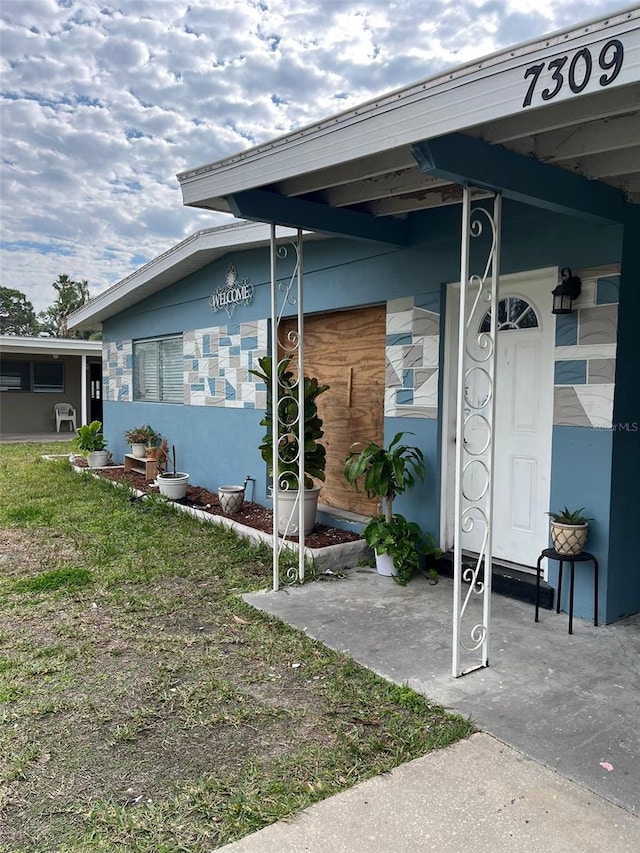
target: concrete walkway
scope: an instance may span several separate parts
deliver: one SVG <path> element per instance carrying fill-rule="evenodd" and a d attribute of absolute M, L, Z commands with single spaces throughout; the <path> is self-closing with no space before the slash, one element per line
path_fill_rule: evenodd
<path fill-rule="evenodd" d="M 247 602 L 288 622 L 396 683 L 406 683 L 448 708 L 470 717 L 483 732 L 454 747 L 431 754 L 310 808 L 289 822 L 277 824 L 222 850 L 237 853 L 255 851 L 287 853 L 359 853 L 484 850 L 489 851 L 640 851 L 640 616 L 600 628 L 576 618 L 572 637 L 567 634 L 567 615 L 543 610 L 537 625 L 531 605 L 493 595 L 490 667 L 455 680 L 451 676 L 451 634 L 452 582 L 442 578 L 435 587 L 418 577 L 406 589 L 366 569 L 351 569 L 344 580 L 320 582 L 286 590 L 246 595 Z"/>
<path fill-rule="evenodd" d="M 415 853 L 585 853 L 637 853 L 640 846 L 640 819 L 567 780 L 485 734 L 479 733 L 467 740 L 411 762 L 313 806 L 288 821 L 282 821 L 220 849 L 219 853 Z"/>

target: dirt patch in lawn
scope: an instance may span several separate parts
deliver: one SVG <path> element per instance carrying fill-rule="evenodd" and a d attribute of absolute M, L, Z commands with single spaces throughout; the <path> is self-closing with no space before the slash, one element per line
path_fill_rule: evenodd
<path fill-rule="evenodd" d="M 89 596 L 3 596 L 2 643 L 6 656 L 0 671 L 0 694 L 4 708 L 4 735 L 0 737 L 0 841 L 11 841 L 10 850 L 47 851 L 90 849 L 79 844 L 87 831 L 103 831 L 112 842 L 124 832 L 118 825 L 152 821 L 154 808 L 171 809 L 172 799 L 192 796 L 193 781 L 216 778 L 227 798 L 241 783 L 246 766 L 266 767 L 299 751 L 330 748 L 336 737 L 321 720 L 334 718 L 326 699 L 325 665 L 333 669 L 332 655 L 291 632 L 289 643 L 270 636 L 269 619 L 220 603 L 220 578 L 199 582 L 175 576 L 144 586 L 144 600 L 132 608 L 125 588 L 113 596 L 96 587 Z M 59 562 L 50 543 L 37 533 L 10 530 L 2 532 L 1 561 L 16 580 L 50 571 Z M 220 835 L 214 818 L 200 840 L 194 827 L 185 829 L 184 850 L 212 849 Z M 135 850 L 156 850 L 166 829 Z M 107 849 L 135 849 L 127 843 Z M 66 554 L 75 562 L 79 556 L 69 549 Z"/>
<path fill-rule="evenodd" d="M 40 570 L 49 570 L 60 564 L 65 564 L 76 559 L 78 555 L 77 548 L 61 534 L 56 531 L 49 531 L 46 537 L 20 530 L 12 529 L 4 529 L 0 538 L 0 570 L 4 576 L 18 576 L 25 572 L 34 572 Z"/>
<path fill-rule="evenodd" d="M 0 512 L 0 851 L 27 853 L 159 853 L 203 853 L 296 812 L 310 804 L 470 733 L 469 722 L 449 714 L 407 688 L 393 685 L 279 621 L 245 606 L 240 593 L 269 585 L 269 553 L 221 526 L 198 523 L 186 514 L 169 512 L 162 501 L 132 500 L 126 492 L 71 473 L 67 466 L 49 466 L 24 460 L 16 451 L 0 474 L 6 483 Z M 198 501 L 215 505 L 215 495 L 200 494 Z M 384 623 L 373 627 L 378 639 Z"/>

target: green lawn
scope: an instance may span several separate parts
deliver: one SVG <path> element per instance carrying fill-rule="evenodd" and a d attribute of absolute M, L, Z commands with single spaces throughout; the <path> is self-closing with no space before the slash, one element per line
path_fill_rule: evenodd
<path fill-rule="evenodd" d="M 272 555 L 216 525 L 203 524 L 168 507 L 162 500 L 139 501 L 107 482 L 74 473 L 66 461 L 42 461 L 42 452 L 63 453 L 66 445 L 0 445 L 0 850 L 66 853 L 70 851 L 120 851 L 128 853 L 168 853 L 210 851 L 356 783 L 469 734 L 471 723 L 439 708 L 407 688 L 394 686 L 273 618 L 258 613 L 241 602 L 240 593 L 269 585 Z"/>

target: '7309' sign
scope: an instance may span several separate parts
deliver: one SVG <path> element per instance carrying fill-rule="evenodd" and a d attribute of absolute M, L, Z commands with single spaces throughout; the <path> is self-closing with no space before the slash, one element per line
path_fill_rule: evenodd
<path fill-rule="evenodd" d="M 559 56 L 547 62 L 540 62 L 525 68 L 524 79 L 530 81 L 522 106 L 527 108 L 539 95 L 543 102 L 550 101 L 567 88 L 574 94 L 579 94 L 593 81 L 592 89 L 609 86 L 619 75 L 624 63 L 624 47 L 620 39 L 611 39 L 598 48 L 592 49 L 585 47 L 570 54 Z M 545 82 L 549 84 L 542 88 Z"/>

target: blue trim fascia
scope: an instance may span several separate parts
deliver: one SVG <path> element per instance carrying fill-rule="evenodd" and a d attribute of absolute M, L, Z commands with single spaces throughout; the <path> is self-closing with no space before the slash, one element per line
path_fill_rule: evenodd
<path fill-rule="evenodd" d="M 607 589 L 607 619 L 611 621 L 640 611 L 640 574 L 638 567 L 640 548 L 640 526 L 638 522 L 638 483 L 640 479 L 640 405 L 638 401 L 638 350 L 637 319 L 640 308 L 640 254 L 638 250 L 638 235 L 640 231 L 640 206 L 632 205 L 632 211 L 624 232 L 619 294 L 618 330 L 612 439 L 611 506 L 609 557 L 612 573 Z"/>
<path fill-rule="evenodd" d="M 408 246 L 411 241 L 410 230 L 406 223 L 390 217 L 375 217 L 369 214 L 333 207 L 304 199 L 292 198 L 264 190 L 246 190 L 227 196 L 232 213 L 239 218 L 271 223 L 323 233 L 336 236 L 383 243 L 396 246 Z"/>
<path fill-rule="evenodd" d="M 500 193 L 507 198 L 552 211 L 579 217 L 625 223 L 629 211 L 624 194 L 615 188 L 558 167 L 460 133 L 451 134 L 417 143 L 410 149 L 422 173 L 452 181 L 462 185 L 470 185 Z"/>

